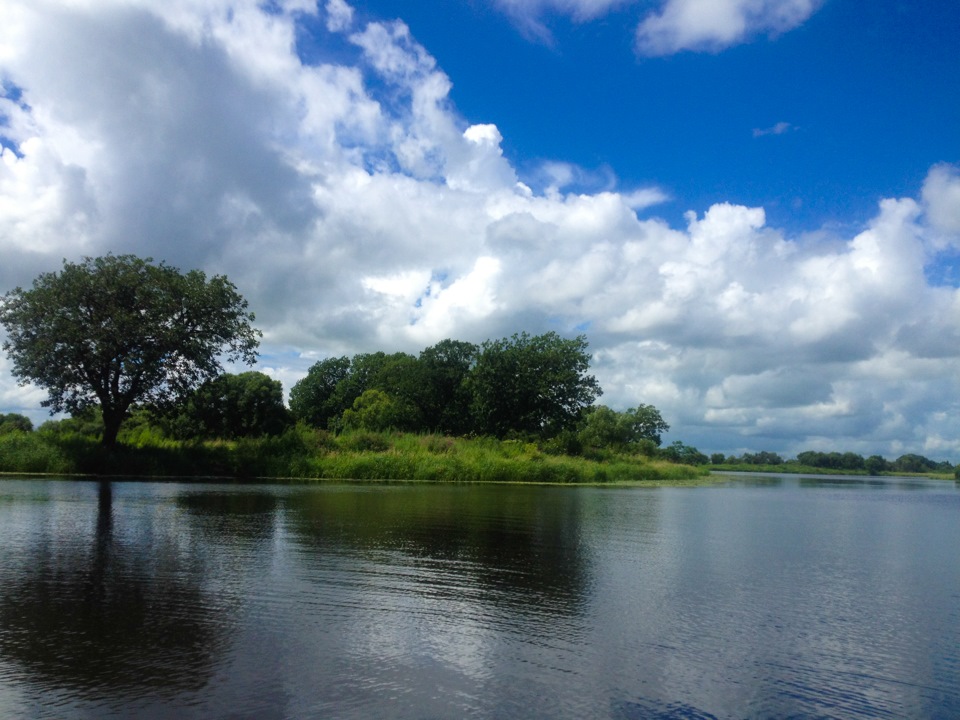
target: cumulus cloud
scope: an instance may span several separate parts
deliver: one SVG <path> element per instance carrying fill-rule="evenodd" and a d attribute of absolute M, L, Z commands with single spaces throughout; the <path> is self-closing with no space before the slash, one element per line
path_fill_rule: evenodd
<path fill-rule="evenodd" d="M 331 32 L 344 31 L 352 26 L 354 9 L 343 0 L 327 0 L 326 4 L 327 20 L 327 27 Z"/>
<path fill-rule="evenodd" d="M 954 243 L 960 241 L 960 170 L 954 166 L 940 164 L 931 169 L 923 185 L 922 196 L 926 209 L 926 214 L 933 229 L 941 235 L 940 241 Z"/>
<path fill-rule="evenodd" d="M 795 28 L 808 19 L 819 7 L 819 0 L 667 0 L 661 10 L 646 17 L 637 29 L 637 48 L 641 54 L 652 56 L 666 55 L 685 50 L 704 51 L 716 51 L 742 42 L 759 33 L 778 34 Z"/>
<path fill-rule="evenodd" d="M 659 9 L 649 12 L 639 23 L 635 31 L 636 45 L 639 54 L 647 56 L 662 56 L 684 51 L 702 51 L 715 52 L 750 40 L 760 34 L 776 35 L 798 27 L 818 9 L 822 0 L 660 0 Z M 536 40 L 552 45 L 553 37 L 545 18 L 550 15 L 565 15 L 580 23 L 590 21 L 624 7 L 639 4 L 634 0 L 496 0 L 496 5 L 514 20 L 523 33 Z"/>
<path fill-rule="evenodd" d="M 326 2 L 320 26 L 346 40 L 356 56 L 333 63 L 303 64 L 296 52 L 297 23 L 310 6 L 288 1 L 267 12 L 255 0 L 56 2 L 7 2 L 11 22 L 0 25 L 0 75 L 6 89 L 0 104 L 0 249 L 0 288 L 22 285 L 68 258 L 107 252 L 133 252 L 229 276 L 249 300 L 265 333 L 262 368 L 289 385 L 320 357 L 381 349 L 415 351 L 448 337 L 476 341 L 524 330 L 588 334 L 605 402 L 616 407 L 655 403 L 681 438 L 706 450 L 768 449 L 786 452 L 821 446 L 885 453 L 932 448 L 945 455 L 959 455 L 956 364 L 960 342 L 960 300 L 956 288 L 929 283 L 925 270 L 958 239 L 958 167 L 936 165 L 915 198 L 885 199 L 859 231 L 826 245 L 768 227 L 764 210 L 723 203 L 688 214 L 681 228 L 646 214 L 667 196 L 656 187 L 621 189 L 612 174 L 590 184 L 571 163 L 549 163 L 528 187 L 502 152 L 502 133 L 492 121 L 467 122 L 450 102 L 450 80 L 402 22 L 359 24 L 344 2 Z M 42 392 L 17 386 L 8 364 L 0 363 L 0 411 L 37 407 Z M 580 4 L 601 13 L 611 3 Z"/>

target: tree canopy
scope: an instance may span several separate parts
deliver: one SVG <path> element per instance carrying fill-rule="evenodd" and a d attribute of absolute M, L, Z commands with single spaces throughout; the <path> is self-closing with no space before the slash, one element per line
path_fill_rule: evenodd
<path fill-rule="evenodd" d="M 500 437 L 516 434 L 550 437 L 577 425 L 584 411 L 601 392 L 595 377 L 587 374 L 590 362 L 585 338 L 565 339 L 552 332 L 536 336 L 524 333 L 478 345 L 447 339 L 422 351 L 418 357 L 405 354 L 366 353 L 347 358 L 333 358 L 317 362 L 291 390 L 291 409 L 297 418 L 319 427 L 337 427 L 346 420 L 350 426 L 380 427 L 457 434 L 488 434 Z"/>
<path fill-rule="evenodd" d="M 586 417 L 583 428 L 580 433 L 582 442 L 593 447 L 623 450 L 638 448 L 641 442 L 648 442 L 651 447 L 659 447 L 662 441 L 661 434 L 669 430 L 669 426 L 663 419 L 659 411 L 652 405 L 643 404 L 622 412 L 616 412 L 603 404 L 590 409 Z"/>
<path fill-rule="evenodd" d="M 223 275 L 208 278 L 198 269 L 183 273 L 174 267 L 129 255 L 108 255 L 72 263 L 65 260 L 61 271 L 40 274 L 28 290 L 18 287 L 4 295 L 0 304 L 0 321 L 9 333 L 3 347 L 12 360 L 14 374 L 24 384 L 31 382 L 46 388 L 49 396 L 42 404 L 53 412 L 66 411 L 73 413 L 98 404 L 103 412 L 103 444 L 113 446 L 121 423 L 135 403 L 162 406 L 184 398 L 192 389 L 222 373 L 221 360 L 254 363 L 260 334 L 251 324 L 255 318 L 233 284 Z"/>
<path fill-rule="evenodd" d="M 291 424 L 290 413 L 284 405 L 282 383 L 256 370 L 237 374 L 225 374 L 204 383 L 189 395 L 185 403 L 179 405 L 172 415 L 167 415 L 160 421 L 166 432 L 180 439 L 209 438 L 232 439 L 280 434 Z"/>
<path fill-rule="evenodd" d="M 595 377 L 587 374 L 590 358 L 586 351 L 587 342 L 584 336 L 566 340 L 553 331 L 542 335 L 514 334 L 511 338 L 484 342 L 468 380 L 473 396 L 473 411 L 480 431 L 502 438 L 512 432 L 549 436 L 574 427 L 584 411 L 602 392 Z"/>
<path fill-rule="evenodd" d="M 31 432 L 33 428 L 32 421 L 27 417 L 18 413 L 10 413 L 6 414 L 0 413 L 0 435 L 15 432 Z"/>

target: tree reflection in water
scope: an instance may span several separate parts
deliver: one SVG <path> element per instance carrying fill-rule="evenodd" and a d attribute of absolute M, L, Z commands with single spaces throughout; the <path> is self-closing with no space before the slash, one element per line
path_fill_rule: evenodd
<path fill-rule="evenodd" d="M 4 573 L 5 581 L 0 589 L 0 654 L 22 672 L 25 680 L 51 687 L 72 687 L 85 695 L 137 693 L 145 689 L 174 692 L 204 687 L 228 639 L 230 611 L 226 603 L 204 588 L 204 563 L 185 552 L 176 528 L 138 516 L 143 526 L 118 538 L 117 525 L 126 523 L 126 517 L 116 517 L 112 482 L 100 481 L 92 533 L 76 535 L 67 544 L 46 533 L 17 560 L 20 567 Z M 70 519 L 82 528 L 82 518 Z"/>
<path fill-rule="evenodd" d="M 467 588 L 486 594 L 487 600 L 502 607 L 550 609 L 565 616 L 578 614 L 590 583 L 589 560 L 580 541 L 583 495 L 557 488 L 555 493 L 541 487 L 512 488 L 509 494 L 494 486 L 402 486 L 394 488 L 383 487 L 330 489 L 325 492 L 304 492 L 286 498 L 287 517 L 298 542 L 318 551 L 307 556 L 320 563 L 327 561 L 332 553 L 350 553 L 375 559 L 382 553 L 399 553 L 409 558 L 441 563 L 458 578 L 447 587 L 452 594 Z M 435 573 L 424 573 L 419 582 L 434 584 L 428 589 L 433 596 L 445 592 Z"/>

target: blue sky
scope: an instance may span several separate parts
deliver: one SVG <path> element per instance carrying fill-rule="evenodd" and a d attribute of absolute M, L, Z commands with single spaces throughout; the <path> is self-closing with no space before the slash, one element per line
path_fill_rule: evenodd
<path fill-rule="evenodd" d="M 416 352 L 447 337 L 477 342 L 523 331 L 587 335 L 604 403 L 617 409 L 653 403 L 673 427 L 666 440 L 682 440 L 708 452 L 839 450 L 896 457 L 905 452 L 960 461 L 960 65 L 956 58 L 960 4 L 799 0 L 446 0 L 442 2 L 310 0 L 0 0 L 0 292 L 82 256 L 130 252 L 230 277 L 249 301 L 264 335 L 259 368 L 290 387 L 321 358 L 379 350 Z M 0 354 L 0 412 L 23 412 L 42 422 L 43 389 L 19 384 Z"/>
<path fill-rule="evenodd" d="M 957 58 L 957 39 L 960 35 L 960 4 L 947 0 L 913 3 L 884 0 L 867 5 L 851 0 L 828 0 L 799 27 L 774 36 L 761 32 L 745 43 L 709 52 L 682 51 L 665 57 L 643 57 L 635 45 L 635 27 L 652 9 L 652 3 L 630 3 L 594 20 L 578 20 L 548 9 L 538 15 L 552 37 L 531 39 L 518 23 L 488 3 L 461 1 L 436 3 L 381 0 L 356 4 L 358 12 L 382 19 L 401 18 L 453 81 L 452 102 L 469 121 L 495 123 L 504 137 L 503 150 L 514 165 L 535 179 L 537 161 L 555 159 L 575 163 L 596 176 L 583 189 L 595 190 L 615 177 L 618 187 L 659 185 L 674 199 L 658 213 L 676 219 L 689 209 L 700 210 L 723 200 L 766 208 L 769 224 L 801 232 L 833 225 L 862 224 L 881 198 L 913 194 L 933 163 L 960 160 L 960 63 Z M 307 56 L 315 49 L 306 33 L 301 39 Z"/>

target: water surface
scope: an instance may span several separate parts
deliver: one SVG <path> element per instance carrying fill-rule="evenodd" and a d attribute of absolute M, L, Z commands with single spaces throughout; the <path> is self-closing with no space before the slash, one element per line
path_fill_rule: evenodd
<path fill-rule="evenodd" d="M 960 718 L 960 491 L 954 482 L 907 479 L 742 477 L 716 488 L 627 488 L 419 485 L 270 486 L 20 480 L 0 480 L 0 717 L 77 718 L 758 718 L 777 717 Z"/>

